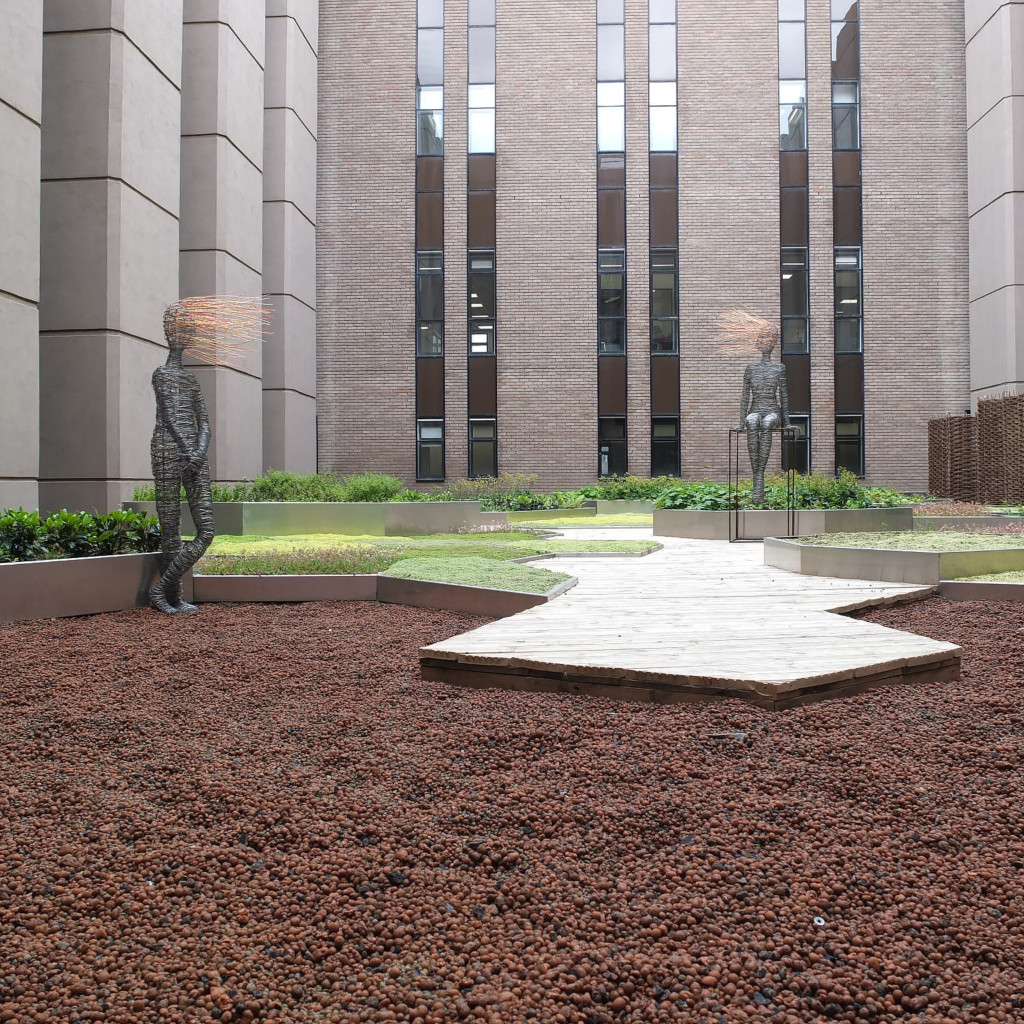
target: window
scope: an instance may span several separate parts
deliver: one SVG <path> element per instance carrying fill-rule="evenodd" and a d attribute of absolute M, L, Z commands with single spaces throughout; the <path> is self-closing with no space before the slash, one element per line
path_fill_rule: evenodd
<path fill-rule="evenodd" d="M 652 477 L 665 476 L 679 476 L 679 419 L 672 417 L 657 417 L 652 419 L 652 449 L 651 472 Z"/>
<path fill-rule="evenodd" d="M 862 352 L 862 276 L 861 250 L 855 247 L 840 247 L 835 249 L 835 351 L 840 352 Z"/>
<path fill-rule="evenodd" d="M 598 309 L 599 331 L 599 353 L 603 355 L 624 354 L 626 341 L 625 318 L 626 309 L 625 294 L 625 254 L 623 250 L 606 250 L 598 253 Z"/>
<path fill-rule="evenodd" d="M 470 355 L 493 355 L 495 350 L 496 287 L 495 266 L 495 256 L 493 252 L 470 252 L 468 263 L 468 292 L 469 347 Z"/>
<path fill-rule="evenodd" d="M 417 480 L 442 480 L 444 476 L 444 424 L 442 420 L 420 420 L 417 424 Z"/>
<path fill-rule="evenodd" d="M 443 356 L 444 283 L 443 272 L 443 253 L 434 251 L 425 251 L 417 254 L 417 292 L 416 296 L 417 338 L 417 356 Z"/>
<path fill-rule="evenodd" d="M 836 416 L 836 472 L 845 469 L 860 477 L 864 476 L 863 416 Z"/>
<path fill-rule="evenodd" d="M 674 82 L 666 83 L 656 83 L 652 82 L 650 86 L 649 127 L 649 147 L 651 152 L 675 152 L 677 148 L 677 121 L 676 86 Z"/>
<path fill-rule="evenodd" d="M 418 91 L 417 134 L 417 156 L 443 156 L 443 89 L 439 87 L 421 87 Z"/>
<path fill-rule="evenodd" d="M 780 151 L 799 151 L 807 149 L 807 124 L 806 81 L 780 81 Z"/>
<path fill-rule="evenodd" d="M 470 477 L 497 477 L 496 428 L 496 421 L 492 419 L 470 420 L 469 428 L 470 446 Z"/>
<path fill-rule="evenodd" d="M 417 81 L 420 86 L 443 85 L 443 46 L 444 32 L 442 28 L 419 28 L 417 42 Z"/>
<path fill-rule="evenodd" d="M 678 260 L 676 250 L 651 250 L 651 352 L 657 354 L 674 354 L 678 352 Z"/>
<path fill-rule="evenodd" d="M 833 82 L 833 150 L 858 150 L 860 146 L 859 84 L 855 81 Z"/>
<path fill-rule="evenodd" d="M 598 152 L 623 152 L 625 148 L 625 106 L 623 82 L 603 82 L 598 84 Z"/>
<path fill-rule="evenodd" d="M 784 473 L 792 470 L 801 474 L 807 474 L 810 470 L 809 429 L 809 415 L 790 415 L 790 422 L 796 433 L 795 439 L 787 438 L 784 443 L 782 454 L 782 466 Z"/>
<path fill-rule="evenodd" d="M 778 7 L 779 13 L 778 31 L 779 35 L 779 121 L 780 151 L 801 151 L 807 149 L 806 25 L 806 6 L 804 0 L 780 0 Z"/>
<path fill-rule="evenodd" d="M 782 354 L 802 353 L 808 351 L 809 292 L 808 287 L 808 251 L 802 248 L 784 248 L 781 255 L 782 340 Z"/>
<path fill-rule="evenodd" d="M 444 0 L 417 0 L 417 24 L 421 28 L 443 27 Z"/>
<path fill-rule="evenodd" d="M 649 66 L 650 82 L 676 82 L 676 29 L 674 24 L 651 24 L 649 31 Z"/>
<path fill-rule="evenodd" d="M 626 422 L 624 417 L 599 417 L 599 477 L 623 475 L 627 472 L 626 447 Z"/>

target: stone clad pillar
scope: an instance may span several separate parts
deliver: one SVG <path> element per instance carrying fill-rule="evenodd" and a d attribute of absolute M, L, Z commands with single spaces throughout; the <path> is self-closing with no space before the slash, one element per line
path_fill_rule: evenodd
<path fill-rule="evenodd" d="M 1006 0 L 966 0 L 967 123 L 970 272 L 971 398 L 975 410 L 979 399 L 1024 392 L 1024 256 L 1021 246 L 1024 200 L 1024 94 L 1020 79 L 1024 72 L 1024 5 Z"/>
<path fill-rule="evenodd" d="M 0 369 L 0 482 L 0 509 L 22 506 L 30 510 L 38 506 L 38 364 L 40 132 L 42 75 L 42 9 L 39 3 L 6 5 L 0 15 L 0 137 L 5 141 L 0 150 Z"/>
<path fill-rule="evenodd" d="M 130 495 L 135 484 L 151 481 L 149 442 L 155 411 L 149 376 L 166 355 L 162 330 L 162 310 L 177 297 L 180 127 L 181 0 L 142 4 L 118 0 L 45 0 L 43 45 L 40 330 L 39 352 L 40 440 L 40 506 L 108 510 Z M 15 5 L 19 10 L 39 7 L 28 3 Z"/>
<path fill-rule="evenodd" d="M 263 156 L 265 0 L 184 0 L 184 26 L 182 37 L 180 295 L 236 294 L 259 295 L 263 292 Z M 240 370 L 200 365 L 192 367 L 203 388 L 213 429 L 209 463 L 215 481 L 236 481 L 256 476 L 262 471 L 262 351 L 255 351 Z"/>
<path fill-rule="evenodd" d="M 316 472 L 316 245 L 318 0 L 267 0 L 264 120 L 263 290 L 274 311 L 271 333 L 264 347 L 263 382 L 263 467 L 302 473 Z"/>

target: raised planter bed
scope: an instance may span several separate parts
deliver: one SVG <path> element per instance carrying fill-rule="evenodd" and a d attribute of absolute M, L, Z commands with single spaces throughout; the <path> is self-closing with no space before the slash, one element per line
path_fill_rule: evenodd
<path fill-rule="evenodd" d="M 0 622 L 85 615 L 117 611 L 148 605 L 148 591 L 160 573 L 160 558 L 159 554 L 127 554 L 120 555 L 19 562 L 0 564 Z M 188 601 L 192 599 L 192 581 L 189 575 L 183 582 L 183 594 Z"/>
<path fill-rule="evenodd" d="M 1024 603 L 1024 583 L 944 580 L 940 585 L 939 591 L 941 596 L 951 601 L 984 601 Z"/>
<path fill-rule="evenodd" d="M 771 538 L 764 541 L 764 561 L 766 565 L 805 575 L 935 585 L 941 581 L 1005 571 L 1024 569 L 1024 548 L 1014 549 L 938 552 L 842 547 L 802 544 L 798 541 Z"/>
<path fill-rule="evenodd" d="M 320 534 L 335 534 L 351 536 L 401 536 L 455 532 L 468 526 L 504 525 L 506 513 L 481 513 L 479 501 L 453 502 L 310 502 L 214 502 L 215 530 L 220 535 L 247 536 L 278 536 Z M 155 502 L 125 502 L 124 508 L 156 515 Z M 186 504 L 182 502 L 182 533 L 189 533 L 195 530 Z"/>
<path fill-rule="evenodd" d="M 632 514 L 652 514 L 654 510 L 653 501 L 645 500 L 604 500 L 598 499 L 595 503 L 595 509 L 596 515 Z"/>
<path fill-rule="evenodd" d="M 496 617 L 504 617 L 547 602 L 576 585 L 577 579 L 573 577 L 543 594 L 528 594 L 481 587 L 403 579 L 373 574 L 367 575 L 195 576 L 194 599 L 197 603 L 296 603 L 314 601 L 375 601 L 463 612 Z"/>
<path fill-rule="evenodd" d="M 897 531 L 913 530 L 913 511 L 907 507 L 901 508 L 815 510 L 801 510 L 796 513 L 797 535 L 809 536 L 823 533 Z M 729 511 L 717 511 L 656 509 L 654 513 L 654 535 L 724 541 L 730 540 Z M 788 533 L 788 512 L 773 510 L 741 510 L 738 514 L 739 537 L 750 539 L 761 539 Z"/>
<path fill-rule="evenodd" d="M 584 508 L 518 511 L 504 513 L 507 523 L 540 522 L 556 519 L 576 519 L 585 520 L 596 515 L 596 507 L 582 507 Z"/>

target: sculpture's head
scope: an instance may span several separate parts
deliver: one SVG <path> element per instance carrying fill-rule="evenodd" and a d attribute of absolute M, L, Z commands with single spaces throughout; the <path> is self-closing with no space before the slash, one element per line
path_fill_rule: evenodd
<path fill-rule="evenodd" d="M 742 309 L 737 308 L 722 312 L 718 320 L 718 337 L 723 343 L 723 348 L 747 352 L 754 351 L 769 357 L 779 342 L 780 332 L 777 323 L 748 312 Z"/>
<path fill-rule="evenodd" d="M 189 351 L 191 355 L 212 364 L 240 366 L 253 351 L 262 337 L 266 335 L 272 311 L 259 297 L 215 296 L 185 297 L 167 307 L 162 320 L 169 349 L 180 352 Z"/>

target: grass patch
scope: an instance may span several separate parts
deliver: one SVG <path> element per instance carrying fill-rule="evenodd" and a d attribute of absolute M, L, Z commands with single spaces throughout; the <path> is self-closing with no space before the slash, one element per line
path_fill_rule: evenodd
<path fill-rule="evenodd" d="M 621 513 L 619 514 L 605 514 L 588 517 L 558 517 L 538 519 L 537 524 L 557 529 L 568 528 L 578 528 L 585 529 L 619 527 L 653 527 L 653 513 Z"/>
<path fill-rule="evenodd" d="M 982 575 L 958 578 L 956 582 L 982 582 L 1005 583 L 1024 583 L 1024 570 L 1019 570 L 1000 573 L 984 574 Z"/>
<path fill-rule="evenodd" d="M 970 550 L 1016 549 L 1024 547 L 1024 533 L 971 532 L 955 530 L 867 533 L 839 533 L 800 538 L 800 543 L 832 547 L 865 548 L 912 551 L 940 552 Z"/>
<path fill-rule="evenodd" d="M 381 574 L 396 578 L 475 586 L 523 593 L 542 594 L 571 578 L 568 574 L 555 572 L 540 568 L 487 558 L 474 557 L 432 558 L 417 557 L 402 559 Z"/>
<path fill-rule="evenodd" d="M 657 548 L 656 541 L 578 541 L 570 539 L 545 539 L 530 531 L 381 538 L 372 537 L 341 537 L 329 534 L 284 537 L 234 536 L 217 537 L 197 567 L 197 573 L 211 575 L 352 574 L 382 572 L 402 561 L 474 559 L 503 563 L 514 559 L 543 554 L 608 553 L 647 553 Z"/>

